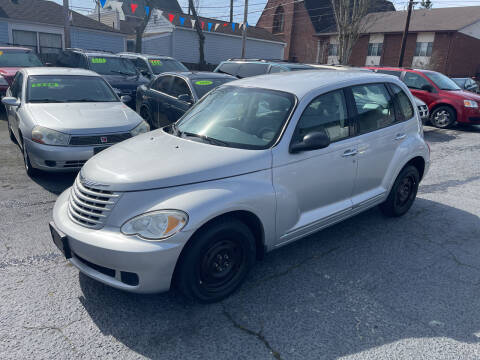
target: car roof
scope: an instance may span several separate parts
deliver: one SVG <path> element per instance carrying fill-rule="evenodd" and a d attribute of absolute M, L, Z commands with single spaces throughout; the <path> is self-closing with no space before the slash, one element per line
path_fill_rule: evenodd
<path fill-rule="evenodd" d="M 7 50 L 19 50 L 30 51 L 34 51 L 30 48 L 25 47 L 11 46 L 0 46 L 0 50 L 4 51 Z"/>
<path fill-rule="evenodd" d="M 120 56 L 116 54 L 108 52 L 102 51 L 92 51 L 72 48 L 68 48 L 64 51 L 70 51 L 78 53 L 83 54 L 88 57 L 93 56 L 112 57 L 119 58 Z"/>
<path fill-rule="evenodd" d="M 182 76 L 193 80 L 196 79 L 201 79 L 230 78 L 237 79 L 237 78 L 228 74 L 211 72 L 203 71 L 189 71 L 187 72 L 165 72 L 161 74 L 160 75 L 160 76 L 167 75 L 173 75 Z"/>
<path fill-rule="evenodd" d="M 138 57 L 148 59 L 164 59 L 177 60 L 172 57 L 162 55 L 144 54 L 140 53 L 124 52 L 120 52 L 122 53 L 117 53 L 117 55 L 136 58 Z"/>
<path fill-rule="evenodd" d="M 394 82 L 399 81 L 397 77 L 377 73 L 351 70 L 353 71 L 310 70 L 295 72 L 283 72 L 246 78 L 225 84 L 228 86 L 236 86 L 253 87 L 281 91 L 291 93 L 301 98 L 310 92 L 314 90 L 333 85 L 338 85 L 339 88 L 356 84 L 363 82 L 377 82 L 381 79 Z"/>
<path fill-rule="evenodd" d="M 312 66 L 308 64 L 298 63 L 294 63 L 281 60 L 255 59 L 229 59 L 221 62 L 224 63 L 249 63 L 264 64 L 273 65 L 273 64 L 291 68 L 313 68 Z"/>
<path fill-rule="evenodd" d="M 69 75 L 92 76 L 101 77 L 98 73 L 90 70 L 78 68 L 54 67 L 29 67 L 22 70 L 25 74 L 29 76 L 42 75 Z"/>

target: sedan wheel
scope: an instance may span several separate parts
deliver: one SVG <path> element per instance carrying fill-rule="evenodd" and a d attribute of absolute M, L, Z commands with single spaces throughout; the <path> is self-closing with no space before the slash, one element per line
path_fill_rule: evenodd
<path fill-rule="evenodd" d="M 448 128 L 454 124 L 456 120 L 456 118 L 455 114 L 450 108 L 443 106 L 434 110 L 434 111 L 431 115 L 430 119 L 432 124 L 433 125 L 438 128 Z"/>
<path fill-rule="evenodd" d="M 30 177 L 35 175 L 39 172 L 34 168 L 32 166 L 29 157 L 28 152 L 24 143 L 22 145 L 23 148 L 22 151 L 23 154 L 24 164 L 27 175 L 31 176 Z"/>
<path fill-rule="evenodd" d="M 17 143 L 17 141 L 12 130 L 10 123 L 10 122 L 7 118 L 7 124 L 9 136 L 10 138 L 13 143 Z"/>

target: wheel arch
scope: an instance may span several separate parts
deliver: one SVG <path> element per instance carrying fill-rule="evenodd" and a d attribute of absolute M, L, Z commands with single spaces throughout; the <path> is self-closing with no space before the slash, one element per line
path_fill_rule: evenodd
<path fill-rule="evenodd" d="M 424 158 L 421 156 L 416 156 L 408 161 L 401 169 L 400 172 L 407 166 L 411 165 L 417 168 L 418 171 L 420 176 L 420 181 L 421 179 L 422 181 L 425 170 L 426 163 Z"/>

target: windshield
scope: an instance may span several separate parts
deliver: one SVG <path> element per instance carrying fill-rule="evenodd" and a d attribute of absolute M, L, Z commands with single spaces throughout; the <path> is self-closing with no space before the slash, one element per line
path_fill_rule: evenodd
<path fill-rule="evenodd" d="M 426 72 L 425 75 L 432 81 L 442 90 L 461 90 L 461 89 L 453 80 L 446 76 L 440 73 L 434 72 Z"/>
<path fill-rule="evenodd" d="M 170 59 L 159 59 L 149 58 L 149 62 L 151 67 L 154 74 L 160 74 L 164 72 L 185 71 L 189 71 L 187 67 L 180 62 L 176 60 Z"/>
<path fill-rule="evenodd" d="M 100 56 L 96 57 L 91 56 L 93 57 L 89 57 L 90 69 L 102 75 L 113 75 L 117 74 L 124 75 L 128 76 L 137 75 L 137 71 L 135 66 L 131 60 L 125 58 L 117 57 Z"/>
<path fill-rule="evenodd" d="M 233 80 L 237 80 L 234 78 L 217 78 L 213 79 L 196 79 L 192 80 L 193 86 L 197 95 L 199 99 L 201 98 L 207 93 L 211 90 L 225 83 L 229 82 Z"/>
<path fill-rule="evenodd" d="M 28 90 L 27 101 L 32 103 L 67 102 L 119 102 L 118 98 L 103 78 L 97 76 L 53 75 L 48 75 L 44 76 L 30 76 L 27 83 Z"/>
<path fill-rule="evenodd" d="M 214 90 L 189 110 L 177 124 L 178 136 L 201 138 L 212 144 L 247 149 L 265 149 L 271 146 L 279 136 L 295 104 L 295 97 L 291 94 L 278 91 L 254 88 L 246 88 L 230 86 L 223 86 Z"/>
<path fill-rule="evenodd" d="M 30 51 L 20 50 L 0 50 L 0 67 L 30 67 L 43 66 L 42 62 L 39 59 L 36 54 Z"/>

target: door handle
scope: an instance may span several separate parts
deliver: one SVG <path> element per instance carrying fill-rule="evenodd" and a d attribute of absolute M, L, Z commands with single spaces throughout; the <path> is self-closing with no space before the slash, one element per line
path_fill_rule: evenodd
<path fill-rule="evenodd" d="M 347 150 L 343 153 L 342 157 L 346 157 L 355 156 L 358 152 L 358 150 L 356 149 L 350 149 L 352 150 Z"/>
<path fill-rule="evenodd" d="M 406 134 L 397 134 L 395 138 L 395 140 L 402 140 L 406 138 Z"/>

